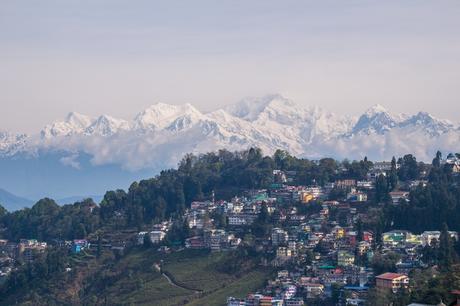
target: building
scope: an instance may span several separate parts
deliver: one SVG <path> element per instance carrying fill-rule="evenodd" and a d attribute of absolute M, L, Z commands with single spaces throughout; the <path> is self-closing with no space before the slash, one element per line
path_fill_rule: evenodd
<path fill-rule="evenodd" d="M 211 249 L 213 251 L 219 251 L 224 248 L 228 248 L 229 236 L 225 230 L 219 229 L 214 229 L 212 230 L 208 230 L 204 232 L 204 242 L 206 247 Z"/>
<path fill-rule="evenodd" d="M 352 179 L 344 179 L 342 180 L 337 180 L 335 183 L 335 187 L 341 189 L 345 189 L 353 187 L 357 186 L 356 185 L 356 180 Z"/>
<path fill-rule="evenodd" d="M 421 241 L 423 246 L 430 245 L 431 245 L 433 241 L 438 241 L 439 243 L 440 235 L 440 231 L 426 231 L 421 234 Z M 458 240 L 458 233 L 453 231 L 449 231 L 449 236 L 454 239 L 457 240 Z"/>
<path fill-rule="evenodd" d="M 84 250 L 84 249 L 89 248 L 90 245 L 88 241 L 84 239 L 76 239 L 78 240 L 74 240 L 72 244 L 72 252 L 75 253 L 79 253 Z"/>
<path fill-rule="evenodd" d="M 228 225 L 233 226 L 242 226 L 251 225 L 257 217 L 257 214 L 239 213 L 235 213 L 237 214 L 230 214 L 228 217 Z"/>
<path fill-rule="evenodd" d="M 194 213 L 187 218 L 189 228 L 193 229 L 194 228 L 199 229 L 203 229 L 204 225 L 204 219 L 200 216 L 195 213 Z"/>
<path fill-rule="evenodd" d="M 34 239 L 20 239 L 17 250 L 18 250 L 19 256 L 23 259 L 28 262 L 33 261 L 36 253 L 43 253 L 47 247 L 47 243 L 45 242 L 40 242 Z"/>
<path fill-rule="evenodd" d="M 288 240 L 288 233 L 285 231 L 279 228 L 274 228 L 272 231 L 271 237 L 272 241 L 272 245 L 277 246 L 286 244 Z"/>
<path fill-rule="evenodd" d="M 142 245 L 144 242 L 144 238 L 147 233 L 148 232 L 142 231 L 138 233 L 137 236 L 137 243 L 138 245 Z"/>
<path fill-rule="evenodd" d="M 204 240 L 201 236 L 195 236 L 193 237 L 187 238 L 185 241 L 185 246 L 186 248 L 195 249 L 202 249 L 206 248 L 206 246 Z"/>
<path fill-rule="evenodd" d="M 239 299 L 232 297 L 228 297 L 227 300 L 227 306 L 245 306 L 246 304 L 244 299 Z"/>
<path fill-rule="evenodd" d="M 286 247 L 278 247 L 276 254 L 277 258 L 282 259 L 287 259 L 291 258 L 293 254 L 292 255 L 292 250 Z"/>
<path fill-rule="evenodd" d="M 343 267 L 350 266 L 354 264 L 355 258 L 353 254 L 347 251 L 343 250 L 339 250 L 337 254 L 337 265 Z"/>
<path fill-rule="evenodd" d="M 151 231 L 149 234 L 150 239 L 153 244 L 158 244 L 165 238 L 166 234 L 164 231 Z"/>
<path fill-rule="evenodd" d="M 366 189 L 373 189 L 374 187 L 374 185 L 372 181 L 368 180 L 364 181 L 357 181 L 357 185 L 355 185 L 359 188 Z"/>
<path fill-rule="evenodd" d="M 389 247 L 394 247 L 400 244 L 401 244 L 405 243 L 407 238 L 410 234 L 408 231 L 402 230 L 393 230 L 393 231 L 382 233 L 382 238 L 384 246 Z"/>
<path fill-rule="evenodd" d="M 324 290 L 324 285 L 320 283 L 307 283 L 302 285 L 305 290 L 308 298 L 314 298 L 323 294 Z"/>
<path fill-rule="evenodd" d="M 288 306 L 301 306 L 305 305 L 303 299 L 299 298 L 293 298 L 285 300 L 285 304 L 283 305 Z"/>
<path fill-rule="evenodd" d="M 302 203 L 308 203 L 314 199 L 314 195 L 306 191 L 303 191 L 299 193 L 300 201 Z"/>
<path fill-rule="evenodd" d="M 287 285 L 284 289 L 283 293 L 282 297 L 286 300 L 292 299 L 295 296 L 297 291 L 297 287 L 294 285 Z"/>
<path fill-rule="evenodd" d="M 376 288 L 380 290 L 390 290 L 394 293 L 395 293 L 402 289 L 408 288 L 409 284 L 409 277 L 405 275 L 396 273 L 391 273 L 389 272 L 376 276 Z"/>
<path fill-rule="evenodd" d="M 371 249 L 371 244 L 367 241 L 360 241 L 357 246 L 358 254 L 362 256 L 363 255 L 369 250 Z"/>
<path fill-rule="evenodd" d="M 392 167 L 391 162 L 386 161 L 382 161 L 380 162 L 374 162 L 371 169 L 372 170 L 377 171 L 375 170 L 384 171 L 390 171 Z M 399 168 L 399 166 L 400 165 L 396 164 L 396 168 Z"/>
<path fill-rule="evenodd" d="M 401 200 L 408 201 L 409 193 L 410 192 L 402 191 L 393 191 L 389 193 L 390 196 L 392 200 L 393 205 L 394 204 L 399 204 Z"/>
<path fill-rule="evenodd" d="M 366 202 L 367 200 L 367 194 L 362 192 L 349 192 L 347 196 L 347 200 L 351 202 Z"/>

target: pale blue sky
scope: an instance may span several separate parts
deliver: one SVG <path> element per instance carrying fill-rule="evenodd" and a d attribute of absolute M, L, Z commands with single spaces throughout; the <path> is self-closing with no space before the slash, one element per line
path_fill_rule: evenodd
<path fill-rule="evenodd" d="M 127 119 L 154 102 L 177 103 L 191 103 L 205 111 L 235 102 L 246 96 L 257 96 L 269 93 L 281 93 L 301 104 L 318 105 L 339 113 L 358 114 L 374 103 L 380 103 L 397 112 L 428 111 L 440 117 L 460 122 L 460 1 L 346 1 L 342 0 L 300 1 L 120 1 L 0 0 L 0 130 L 32 132 L 72 110 L 91 115 L 106 113 Z"/>

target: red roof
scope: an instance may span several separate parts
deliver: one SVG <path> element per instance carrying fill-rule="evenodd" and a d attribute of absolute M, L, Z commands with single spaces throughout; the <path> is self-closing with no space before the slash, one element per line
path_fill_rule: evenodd
<path fill-rule="evenodd" d="M 380 279 L 391 280 L 399 278 L 406 275 L 403 274 L 395 273 L 386 272 L 388 273 L 386 273 L 376 276 L 376 278 Z"/>

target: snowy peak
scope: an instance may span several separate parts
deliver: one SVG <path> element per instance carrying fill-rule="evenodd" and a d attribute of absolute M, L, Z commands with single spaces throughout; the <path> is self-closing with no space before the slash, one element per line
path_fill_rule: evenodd
<path fill-rule="evenodd" d="M 448 132 L 455 129 L 454 124 L 448 120 L 442 120 L 435 117 L 426 112 L 420 112 L 417 114 L 412 116 L 401 122 L 400 126 L 403 127 L 421 128 L 423 131 L 431 136 L 437 136 Z"/>
<path fill-rule="evenodd" d="M 65 122 L 74 127 L 84 129 L 91 125 L 92 121 L 92 119 L 88 116 L 75 112 L 70 112 L 67 116 Z"/>
<path fill-rule="evenodd" d="M 85 130 L 85 134 L 88 135 L 111 136 L 117 133 L 122 131 L 126 131 L 130 129 L 130 124 L 126 121 L 121 119 L 117 119 L 107 115 L 102 115 L 95 121 Z"/>
<path fill-rule="evenodd" d="M 59 121 L 45 126 L 41 133 L 41 138 L 49 138 L 61 136 L 68 136 L 81 133 L 92 124 L 92 120 L 90 117 L 74 112 L 70 112 L 66 117 L 65 121 Z"/>
<path fill-rule="evenodd" d="M 238 103 L 233 105 L 228 106 L 224 109 L 230 114 L 237 117 L 251 122 L 264 117 L 276 117 L 276 114 L 287 112 L 285 111 L 291 112 L 299 107 L 292 101 L 278 94 L 271 94 L 273 95 L 268 95 L 261 98 L 248 98 L 244 99 Z"/>
<path fill-rule="evenodd" d="M 15 135 L 8 132 L 6 132 L 0 131 L 0 155 L 4 155 L 8 156 L 13 155 L 19 151 L 25 146 L 26 142 L 28 136 L 25 134 L 21 134 Z"/>
<path fill-rule="evenodd" d="M 392 115 L 381 105 L 377 104 L 367 110 L 359 119 L 353 128 L 351 134 L 356 134 L 367 135 L 378 134 L 382 135 L 393 129 L 403 129 L 409 132 L 420 131 L 430 136 L 437 136 L 448 132 L 455 129 L 454 124 L 447 120 L 438 119 L 426 112 L 420 112 L 411 116 L 404 114 Z"/>
<path fill-rule="evenodd" d="M 171 105 L 162 103 L 158 103 L 149 107 L 143 111 L 138 114 L 134 119 L 133 127 L 137 130 L 146 131 L 151 131 L 165 128 L 170 125 L 176 120 L 180 117 L 186 116 L 192 121 L 198 118 L 202 115 L 197 109 L 190 104 L 176 105 Z"/>
<path fill-rule="evenodd" d="M 380 104 L 375 104 L 366 110 L 366 111 L 363 115 L 367 116 L 368 117 L 372 117 L 381 113 L 387 113 L 388 115 L 388 112 L 386 108 Z"/>
<path fill-rule="evenodd" d="M 352 130 L 352 134 L 363 134 L 367 135 L 374 134 L 383 134 L 388 131 L 397 126 L 398 122 L 384 107 L 379 104 L 376 104 L 370 108 L 360 117 L 355 125 Z"/>
<path fill-rule="evenodd" d="M 438 119 L 425 112 L 420 112 L 414 115 L 394 115 L 380 105 L 374 105 L 357 118 L 335 114 L 317 107 L 299 105 L 280 95 L 276 94 L 257 98 L 247 98 L 233 105 L 207 113 L 202 113 L 190 104 L 174 105 L 159 103 L 152 105 L 141 112 L 130 122 L 105 115 L 94 118 L 73 112 L 68 114 L 63 120 L 49 124 L 38 134 L 30 136 L 18 136 L 0 132 L 0 156 L 11 156 L 19 152 L 40 154 L 55 150 L 61 152 L 82 152 L 94 157 L 95 164 L 119 163 L 123 166 L 136 169 L 168 162 L 175 164 L 182 155 L 191 152 L 199 153 L 221 149 L 240 150 L 252 146 L 260 147 L 268 154 L 278 149 L 283 149 L 300 156 L 318 157 L 325 156 L 344 157 L 381 156 L 387 152 L 393 154 L 424 151 L 434 148 L 457 144 L 460 139 L 460 129 L 447 120 Z"/>

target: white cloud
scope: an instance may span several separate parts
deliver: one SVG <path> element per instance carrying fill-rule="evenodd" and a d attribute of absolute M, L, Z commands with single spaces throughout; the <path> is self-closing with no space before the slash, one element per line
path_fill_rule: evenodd
<path fill-rule="evenodd" d="M 81 168 L 81 166 L 78 160 L 79 155 L 78 154 L 74 154 L 72 155 L 71 155 L 60 158 L 60 160 L 59 160 L 63 165 L 68 166 L 69 166 L 78 170 L 82 169 Z"/>

